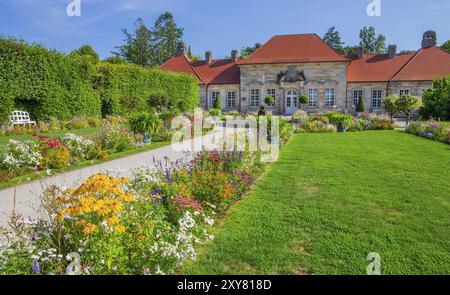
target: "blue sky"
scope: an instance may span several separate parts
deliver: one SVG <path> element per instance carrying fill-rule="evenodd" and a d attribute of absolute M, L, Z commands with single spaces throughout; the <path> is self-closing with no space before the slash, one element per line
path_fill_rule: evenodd
<path fill-rule="evenodd" d="M 381 0 L 381 17 L 369 17 L 366 12 L 366 7 L 373 0 L 236 0 L 221 1 L 215 0 L 81 0 L 81 17 L 69 17 L 66 13 L 66 7 L 70 0 L 0 0 L 0 34 L 18 37 L 30 42 L 38 42 L 61 51 L 68 52 L 85 44 L 91 44 L 101 57 L 108 57 L 115 46 L 122 44 L 123 36 L 121 28 L 131 28 L 135 20 L 141 16 L 149 28 L 160 13 L 170 10 L 174 15 L 177 23 L 185 29 L 185 41 L 191 46 L 193 53 L 203 56 L 204 51 L 211 50 L 215 58 L 225 57 L 232 49 L 238 49 L 256 42 L 264 42 L 275 34 L 314 33 L 322 36 L 329 26 L 335 25 L 346 43 L 352 45 L 358 43 L 359 30 L 364 26 L 375 26 L 377 32 L 385 35 L 388 43 L 397 44 L 400 49 L 419 49 L 423 32 L 429 29 L 437 31 L 439 44 L 450 38 L 450 0 Z"/>

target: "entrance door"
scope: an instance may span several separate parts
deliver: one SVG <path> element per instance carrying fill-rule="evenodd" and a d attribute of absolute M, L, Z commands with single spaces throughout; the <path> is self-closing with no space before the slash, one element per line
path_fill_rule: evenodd
<path fill-rule="evenodd" d="M 288 90 L 286 93 L 286 113 L 287 115 L 291 115 L 297 110 L 298 98 L 298 93 L 297 91 L 292 89 L 293 90 Z"/>

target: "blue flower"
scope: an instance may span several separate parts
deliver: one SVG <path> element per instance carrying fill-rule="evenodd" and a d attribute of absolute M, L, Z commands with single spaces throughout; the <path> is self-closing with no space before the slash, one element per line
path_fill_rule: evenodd
<path fill-rule="evenodd" d="M 32 269 L 37 273 L 35 274 L 40 274 L 41 270 L 39 266 L 37 258 L 36 260 L 35 258 Z"/>

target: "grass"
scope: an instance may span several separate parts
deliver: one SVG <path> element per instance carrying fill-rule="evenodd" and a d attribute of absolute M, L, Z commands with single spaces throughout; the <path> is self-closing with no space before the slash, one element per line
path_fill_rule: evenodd
<path fill-rule="evenodd" d="M 258 180 L 253 192 L 232 207 L 226 217 L 219 221 L 215 231 L 216 239 L 200 248 L 198 260 L 182 269 L 181 273 L 196 274 L 366 274 L 368 252 L 377 252 L 381 255 L 382 274 L 450 274 L 450 150 L 450 146 L 397 131 L 376 131 L 370 132 L 335 134 L 296 134 L 282 150 L 279 161 L 269 166 L 265 174 Z"/>
<path fill-rule="evenodd" d="M 51 132 L 39 134 L 39 135 L 43 136 L 58 137 L 63 137 L 66 133 L 71 133 L 82 136 L 88 136 L 92 135 L 100 129 L 94 127 L 92 128 L 77 129 L 68 131 L 67 130 L 61 131 Z M 22 134 L 24 135 L 4 136 L 0 136 L 0 154 L 6 152 L 8 143 L 11 139 L 20 141 L 31 140 L 35 141 L 36 139 L 30 134 Z"/>

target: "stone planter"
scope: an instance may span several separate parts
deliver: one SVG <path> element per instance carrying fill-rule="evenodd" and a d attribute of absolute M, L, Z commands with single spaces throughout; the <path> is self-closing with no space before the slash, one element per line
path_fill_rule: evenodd
<path fill-rule="evenodd" d="M 144 135 L 143 143 L 144 145 L 151 144 L 152 142 L 152 138 L 150 134 L 146 133 Z"/>

